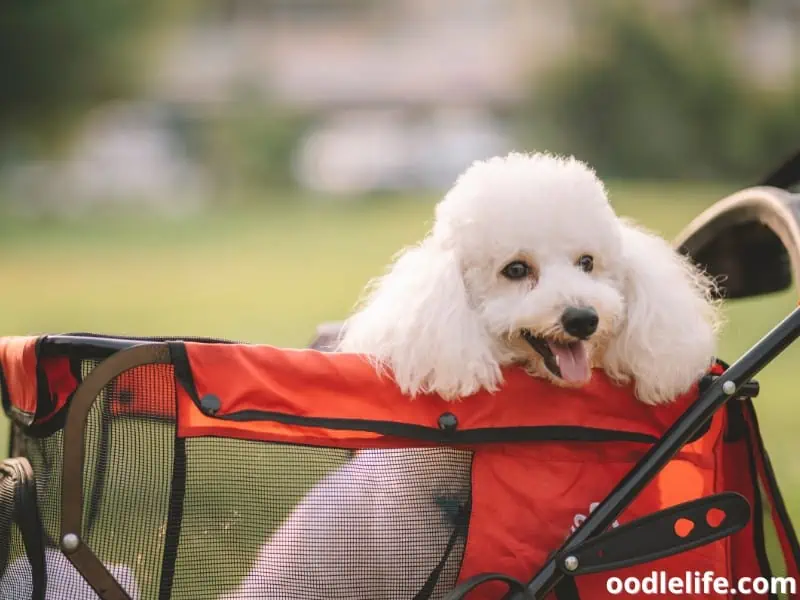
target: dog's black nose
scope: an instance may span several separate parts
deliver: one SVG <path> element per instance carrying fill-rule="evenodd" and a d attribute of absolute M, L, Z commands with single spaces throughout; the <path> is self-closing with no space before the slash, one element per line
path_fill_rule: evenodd
<path fill-rule="evenodd" d="M 571 335 L 579 339 L 584 340 L 590 337 L 597 329 L 599 318 L 595 309 L 591 307 L 569 307 L 562 313 L 561 322 L 564 330 Z"/>

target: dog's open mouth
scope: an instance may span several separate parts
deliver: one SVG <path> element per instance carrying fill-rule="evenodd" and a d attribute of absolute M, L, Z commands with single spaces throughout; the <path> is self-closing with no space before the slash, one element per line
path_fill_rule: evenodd
<path fill-rule="evenodd" d="M 592 375 L 585 343 L 581 341 L 560 342 L 533 335 L 529 330 L 522 330 L 521 335 L 526 342 L 542 356 L 546 368 L 554 375 L 566 381 L 577 383 L 588 381 Z"/>

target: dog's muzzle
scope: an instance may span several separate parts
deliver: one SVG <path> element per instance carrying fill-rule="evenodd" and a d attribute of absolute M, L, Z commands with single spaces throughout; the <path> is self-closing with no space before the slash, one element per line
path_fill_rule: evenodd
<path fill-rule="evenodd" d="M 533 335 L 529 330 L 525 329 L 521 331 L 521 335 L 531 348 L 538 352 L 542 356 L 546 368 L 552 373 L 558 377 L 562 377 L 561 371 L 555 356 L 546 340 Z"/>
<path fill-rule="evenodd" d="M 571 342 L 558 339 L 549 339 L 535 335 L 529 330 L 525 329 L 520 332 L 521 336 L 543 359 L 546 368 L 555 376 L 566 381 L 577 383 L 588 381 L 591 377 L 591 366 L 585 343 L 596 331 L 599 323 L 599 317 L 596 310 L 591 307 L 568 307 L 562 314 L 560 321 L 564 333 L 571 338 Z"/>

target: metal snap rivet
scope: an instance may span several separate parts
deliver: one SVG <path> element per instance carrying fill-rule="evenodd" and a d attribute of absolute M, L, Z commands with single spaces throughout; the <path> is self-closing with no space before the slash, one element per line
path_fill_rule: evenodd
<path fill-rule="evenodd" d="M 80 539 L 77 534 L 71 533 L 67 533 L 62 537 L 61 544 L 62 548 L 65 553 L 71 553 L 77 550 L 80 544 Z"/>
<path fill-rule="evenodd" d="M 441 414 L 438 420 L 438 425 L 441 430 L 448 432 L 455 431 L 458 425 L 458 421 L 456 416 L 449 412 Z"/>
<path fill-rule="evenodd" d="M 734 382 L 730 380 L 723 382 L 722 389 L 725 394 L 729 396 L 735 393 L 736 389 L 736 386 Z"/>
<path fill-rule="evenodd" d="M 216 395 L 212 394 L 205 394 L 200 400 L 201 408 L 205 414 L 213 415 L 217 413 L 221 407 L 221 401 Z"/>
<path fill-rule="evenodd" d="M 571 555 L 566 557 L 564 561 L 564 566 L 566 570 L 571 572 L 576 570 L 579 566 L 579 562 L 577 557 Z"/>

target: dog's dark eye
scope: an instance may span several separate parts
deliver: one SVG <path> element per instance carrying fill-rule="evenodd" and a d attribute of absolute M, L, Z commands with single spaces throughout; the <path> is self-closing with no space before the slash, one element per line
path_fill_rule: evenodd
<path fill-rule="evenodd" d="M 576 261 L 576 265 L 582 270 L 587 273 L 592 272 L 594 265 L 594 261 L 592 256 L 588 255 L 583 255 Z"/>
<path fill-rule="evenodd" d="M 521 279 L 527 277 L 531 272 L 531 267 L 526 263 L 522 261 L 512 261 L 502 269 L 501 274 L 508 279 L 515 280 Z"/>

